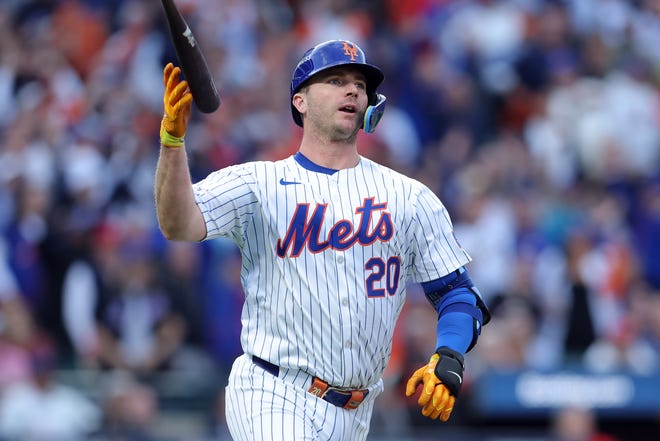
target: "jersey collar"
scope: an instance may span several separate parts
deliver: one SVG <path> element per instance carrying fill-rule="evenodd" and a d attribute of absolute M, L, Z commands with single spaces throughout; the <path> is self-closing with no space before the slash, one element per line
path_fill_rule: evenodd
<path fill-rule="evenodd" d="M 338 170 L 325 167 L 316 164 L 309 159 L 300 152 L 295 152 L 294 158 L 302 167 L 310 171 L 322 173 L 326 174 L 331 175 L 337 172 Z"/>

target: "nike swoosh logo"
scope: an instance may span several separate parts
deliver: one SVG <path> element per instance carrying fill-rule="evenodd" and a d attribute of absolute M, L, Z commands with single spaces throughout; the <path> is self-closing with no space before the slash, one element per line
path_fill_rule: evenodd
<path fill-rule="evenodd" d="M 287 181 L 282 178 L 281 178 L 279 182 L 282 185 L 292 185 L 299 184 L 302 182 L 291 181 Z"/>
<path fill-rule="evenodd" d="M 446 371 L 449 373 L 454 375 L 458 377 L 459 383 L 460 385 L 462 382 L 462 377 L 457 373 L 453 371 Z"/>

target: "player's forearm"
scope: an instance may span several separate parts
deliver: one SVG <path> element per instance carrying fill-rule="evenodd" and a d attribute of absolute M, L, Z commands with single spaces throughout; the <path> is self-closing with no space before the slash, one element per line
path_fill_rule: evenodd
<path fill-rule="evenodd" d="M 161 147 L 161 151 L 157 166 L 155 180 L 155 198 L 158 220 L 160 228 L 165 237 L 170 240 L 179 240 L 198 241 L 203 239 L 207 233 L 203 217 L 195 201 L 192 189 L 192 185 L 185 148 L 173 148 Z"/>

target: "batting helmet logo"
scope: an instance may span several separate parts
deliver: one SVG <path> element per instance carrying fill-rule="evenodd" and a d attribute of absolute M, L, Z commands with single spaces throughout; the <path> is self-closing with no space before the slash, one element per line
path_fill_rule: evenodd
<path fill-rule="evenodd" d="M 358 55 L 358 50 L 352 43 L 348 42 L 344 41 L 346 42 L 343 42 L 343 46 L 345 55 L 349 56 L 351 61 L 355 61 Z"/>

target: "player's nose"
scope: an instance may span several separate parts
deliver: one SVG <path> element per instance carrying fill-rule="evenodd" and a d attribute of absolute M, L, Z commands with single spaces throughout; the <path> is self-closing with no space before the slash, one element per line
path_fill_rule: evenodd
<path fill-rule="evenodd" d="M 359 90 L 356 84 L 352 83 L 348 83 L 347 87 L 346 88 L 346 92 L 347 96 L 353 96 L 357 97 L 359 92 Z"/>

